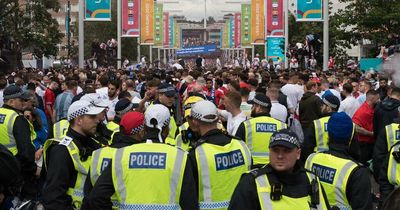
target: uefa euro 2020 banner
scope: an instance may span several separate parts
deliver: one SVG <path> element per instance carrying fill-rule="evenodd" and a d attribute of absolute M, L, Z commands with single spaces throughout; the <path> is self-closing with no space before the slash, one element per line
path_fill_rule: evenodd
<path fill-rule="evenodd" d="M 111 0 L 85 0 L 85 20 L 88 21 L 111 21 Z"/>
<path fill-rule="evenodd" d="M 139 21 L 140 13 L 139 15 L 140 9 L 140 0 L 122 0 L 122 14 L 121 12 L 122 18 L 122 36 L 125 37 L 139 37 L 140 29 L 140 25 Z"/>
<path fill-rule="evenodd" d="M 265 50 L 266 48 L 266 55 L 269 61 L 269 59 L 272 59 L 274 63 L 275 64 L 280 63 L 282 64 L 285 58 L 284 47 L 285 49 L 285 38 L 283 37 L 268 37 L 266 42 Z"/>
<path fill-rule="evenodd" d="M 321 21 L 323 20 L 322 15 L 322 9 L 323 3 L 322 5 L 322 0 L 297 0 L 297 21 Z"/>

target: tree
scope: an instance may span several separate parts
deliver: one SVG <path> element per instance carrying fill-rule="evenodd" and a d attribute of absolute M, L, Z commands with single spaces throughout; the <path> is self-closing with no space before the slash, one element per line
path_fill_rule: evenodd
<path fill-rule="evenodd" d="M 377 55 L 379 50 L 377 46 L 385 45 L 399 44 L 400 24 L 400 0 L 370 0 L 366 1 L 360 0 L 338 0 L 342 3 L 346 3 L 347 5 L 345 9 L 338 12 L 335 16 L 337 19 L 338 33 L 341 37 L 346 45 L 356 44 L 363 39 L 368 39 L 376 46 L 373 53 Z M 346 39 L 342 38 L 346 37 Z"/>
<path fill-rule="evenodd" d="M 34 56 L 40 57 L 45 56 L 56 55 L 58 51 L 57 43 L 59 44 L 63 35 L 59 31 L 57 21 L 53 18 L 49 12 L 49 10 L 58 11 L 59 7 L 58 1 L 50 0 L 31 0 L 22 2 L 17 0 L 2 0 L 0 3 L 0 35 L 3 48 L 8 49 L 14 59 L 8 62 L 16 64 L 21 57 L 21 51 L 26 50 L 32 52 Z M 11 66 L 15 68 L 15 64 Z"/>

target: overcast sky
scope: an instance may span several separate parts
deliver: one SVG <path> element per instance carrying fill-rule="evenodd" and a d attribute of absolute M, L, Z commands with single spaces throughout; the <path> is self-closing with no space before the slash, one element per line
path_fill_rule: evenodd
<path fill-rule="evenodd" d="M 173 14 L 182 15 L 186 16 L 188 20 L 202 20 L 204 16 L 204 0 L 179 0 L 179 2 L 179 4 L 167 4 L 166 2 L 171 1 L 178 1 L 178 0 L 158 0 L 158 2 L 165 2 L 164 9 L 165 11 L 172 10 L 182 10 L 182 13 L 171 13 Z M 212 16 L 216 19 L 222 19 L 223 15 L 228 13 L 222 13 L 221 10 L 234 11 L 240 12 L 241 8 L 240 4 L 229 4 L 225 3 L 226 1 L 235 2 L 250 2 L 245 0 L 207 0 L 207 17 Z"/>

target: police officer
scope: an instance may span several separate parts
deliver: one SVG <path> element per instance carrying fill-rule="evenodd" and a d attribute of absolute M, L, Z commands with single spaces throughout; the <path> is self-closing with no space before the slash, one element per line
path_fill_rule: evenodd
<path fill-rule="evenodd" d="M 218 112 L 216 106 L 210 101 L 203 100 L 196 103 L 192 106 L 191 113 L 188 121 L 191 129 L 201 137 L 196 143 L 194 149 L 189 152 L 189 156 L 194 166 L 194 174 L 198 189 L 200 209 L 225 209 L 228 207 L 235 185 L 239 181 L 241 174 L 247 171 L 251 168 L 251 157 L 250 152 L 244 142 L 236 138 L 223 133 L 217 128 Z"/>
<path fill-rule="evenodd" d="M 97 107 L 106 108 L 111 104 L 107 101 L 103 100 L 100 94 L 96 93 L 87 93 L 82 96 L 79 100 L 87 101 Z M 67 119 L 61 119 L 60 121 L 56 122 L 53 126 L 53 137 L 56 139 L 62 139 L 64 138 L 69 126 L 69 123 Z M 107 139 L 110 139 L 112 134 L 112 132 L 107 130 L 108 129 L 104 129 L 105 126 L 103 122 L 99 123 L 97 131 L 101 131 L 101 136 L 110 137 Z M 101 142 L 101 143 L 106 144 L 107 138 L 106 140 L 96 138 Z"/>
<path fill-rule="evenodd" d="M 37 195 L 32 192 L 30 184 L 32 179 L 38 171 L 38 168 L 35 163 L 35 149 L 32 143 L 30 126 L 28 121 L 22 114 L 24 107 L 24 103 L 29 100 L 29 95 L 16 85 L 11 85 L 4 89 L 3 95 L 4 99 L 4 104 L 0 109 L 0 143 L 8 149 L 16 158 L 21 165 L 23 179 L 26 180 L 22 190 L 22 196 L 29 199 Z"/>
<path fill-rule="evenodd" d="M 108 147 L 101 148 L 94 151 L 92 157 L 92 161 L 90 169 L 89 174 L 85 183 L 84 192 L 86 196 L 89 194 L 92 189 L 98 178 L 104 170 L 111 162 L 111 161 L 114 156 L 117 149 L 141 142 L 144 135 L 144 115 L 139 112 L 129 112 L 124 115 L 120 121 L 121 126 L 120 131 L 115 133 L 112 144 Z M 115 193 L 112 198 L 113 201 L 116 201 Z"/>
<path fill-rule="evenodd" d="M 380 189 L 381 196 L 380 197 L 380 203 L 385 202 L 389 195 L 394 189 L 399 187 L 400 185 L 400 142 L 396 142 L 393 146 L 385 159 L 380 172 L 378 181 Z"/>
<path fill-rule="evenodd" d="M 56 139 L 50 139 L 46 141 L 44 148 L 44 156 L 47 172 L 45 184 L 43 191 L 43 204 L 46 209 L 71 209 L 80 207 L 83 197 L 83 191 L 84 185 L 91 161 L 91 156 L 93 151 L 102 147 L 91 138 L 95 134 L 97 126 L 104 117 L 105 113 L 104 108 L 98 107 L 86 101 L 80 100 L 73 103 L 68 110 L 68 120 L 70 125 L 65 137 L 61 141 Z"/>
<path fill-rule="evenodd" d="M 169 142 L 174 141 L 178 133 L 178 128 L 176 123 L 175 110 L 174 103 L 175 105 L 175 100 L 177 96 L 177 91 L 175 87 L 167 83 L 162 83 L 158 88 L 158 96 L 157 100 L 155 100 L 154 104 L 161 104 L 167 107 L 170 111 L 170 124 L 169 122 L 170 129 L 169 134 L 165 142 Z"/>
<path fill-rule="evenodd" d="M 189 124 L 187 121 L 180 126 L 179 127 L 179 132 L 175 139 L 175 142 L 166 142 L 179 147 L 187 151 L 189 151 L 192 147 L 192 143 L 194 143 L 195 139 L 198 139 L 194 136 L 197 135 L 190 129 L 189 128 Z M 200 96 L 192 96 L 188 97 L 184 103 L 183 107 L 184 111 L 184 116 L 186 119 L 190 116 L 191 108 L 196 102 L 204 100 L 204 96 L 198 95 Z"/>
<path fill-rule="evenodd" d="M 350 144 L 355 128 L 350 117 L 344 112 L 339 112 L 332 115 L 327 124 L 327 128 L 329 139 L 328 145 L 329 151 L 315 153 L 311 154 L 306 161 L 305 168 L 312 171 L 318 176 L 325 191 L 330 205 L 332 206 L 336 206 L 340 209 L 372 209 L 371 190 L 370 176 L 369 169 L 363 166 L 352 158 L 349 153 Z"/>
<path fill-rule="evenodd" d="M 248 102 L 254 104 L 252 105 L 251 116 L 252 118 L 243 122 L 239 127 L 235 135 L 245 141 L 247 145 L 251 152 L 253 159 L 253 167 L 255 168 L 263 166 L 269 162 L 269 152 L 268 141 L 274 132 L 286 128 L 287 126 L 286 124 L 280 121 L 270 117 L 271 101 L 266 95 L 261 93 L 257 93 L 253 101 Z"/>
<path fill-rule="evenodd" d="M 191 164 L 188 160 L 186 152 L 176 147 L 162 143 L 169 133 L 169 128 L 170 116 L 168 108 L 160 104 L 150 106 L 145 114 L 145 135 L 143 139 L 145 142 L 118 149 L 110 165 L 103 171 L 89 195 L 85 199 L 82 209 L 111 209 L 113 204 L 109 198 L 115 193 L 116 195 L 116 207 L 123 209 L 194 209 L 198 209 L 198 200 L 196 194 Z"/>
<path fill-rule="evenodd" d="M 398 107 L 398 118 L 394 120 L 393 124 L 386 125 L 384 129 L 380 132 L 376 140 L 373 153 L 373 169 L 375 178 L 377 179 L 381 170 L 382 165 L 388 153 L 393 145 L 400 141 L 400 125 L 399 121 L 400 115 L 400 107 Z"/>
<path fill-rule="evenodd" d="M 299 139 L 296 134 L 286 129 L 284 129 L 274 133 L 271 137 L 269 145 L 270 149 L 269 157 L 270 163 L 258 169 L 255 169 L 243 175 L 240 180 L 233 194 L 230 205 L 228 209 L 235 210 L 249 209 L 256 210 L 261 210 L 274 209 L 281 210 L 286 209 L 290 210 L 297 209 L 330 209 L 329 205 L 322 187 L 314 173 L 304 169 L 299 162 L 301 152 Z"/>
<path fill-rule="evenodd" d="M 123 115 L 130 111 L 132 111 L 133 108 L 136 108 L 132 102 L 129 99 L 123 98 L 116 103 L 115 108 L 115 112 L 116 114 L 113 120 L 108 122 L 107 125 L 107 129 L 108 129 L 114 133 L 119 131 L 120 126 L 120 122 Z"/>
<path fill-rule="evenodd" d="M 324 117 L 320 118 L 321 119 L 314 120 L 307 132 L 305 140 L 302 149 L 302 160 L 305 161 L 310 154 L 314 152 L 321 151 L 328 151 L 328 137 L 327 124 L 330 117 L 333 113 L 337 112 L 340 106 L 340 102 L 338 98 L 332 94 L 327 94 L 322 100 L 321 112 Z"/>

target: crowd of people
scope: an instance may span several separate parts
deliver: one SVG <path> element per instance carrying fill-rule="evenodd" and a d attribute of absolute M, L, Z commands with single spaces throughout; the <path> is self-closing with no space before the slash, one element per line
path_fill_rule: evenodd
<path fill-rule="evenodd" d="M 188 69 L 184 61 L 181 68 L 155 69 L 144 66 L 134 71 L 100 67 L 96 69 L 25 69 L 0 76 L 0 168 L 0 202 L 3 209 L 142 209 L 346 209 L 370 210 L 377 206 L 382 209 L 397 209 L 400 180 L 400 90 L 387 75 L 343 69 L 324 71 L 310 69 L 299 71 L 265 68 L 261 65 L 219 66 L 204 66 L 199 56 L 195 67 Z M 376 183 L 380 186 L 378 191 L 372 190 Z"/>

